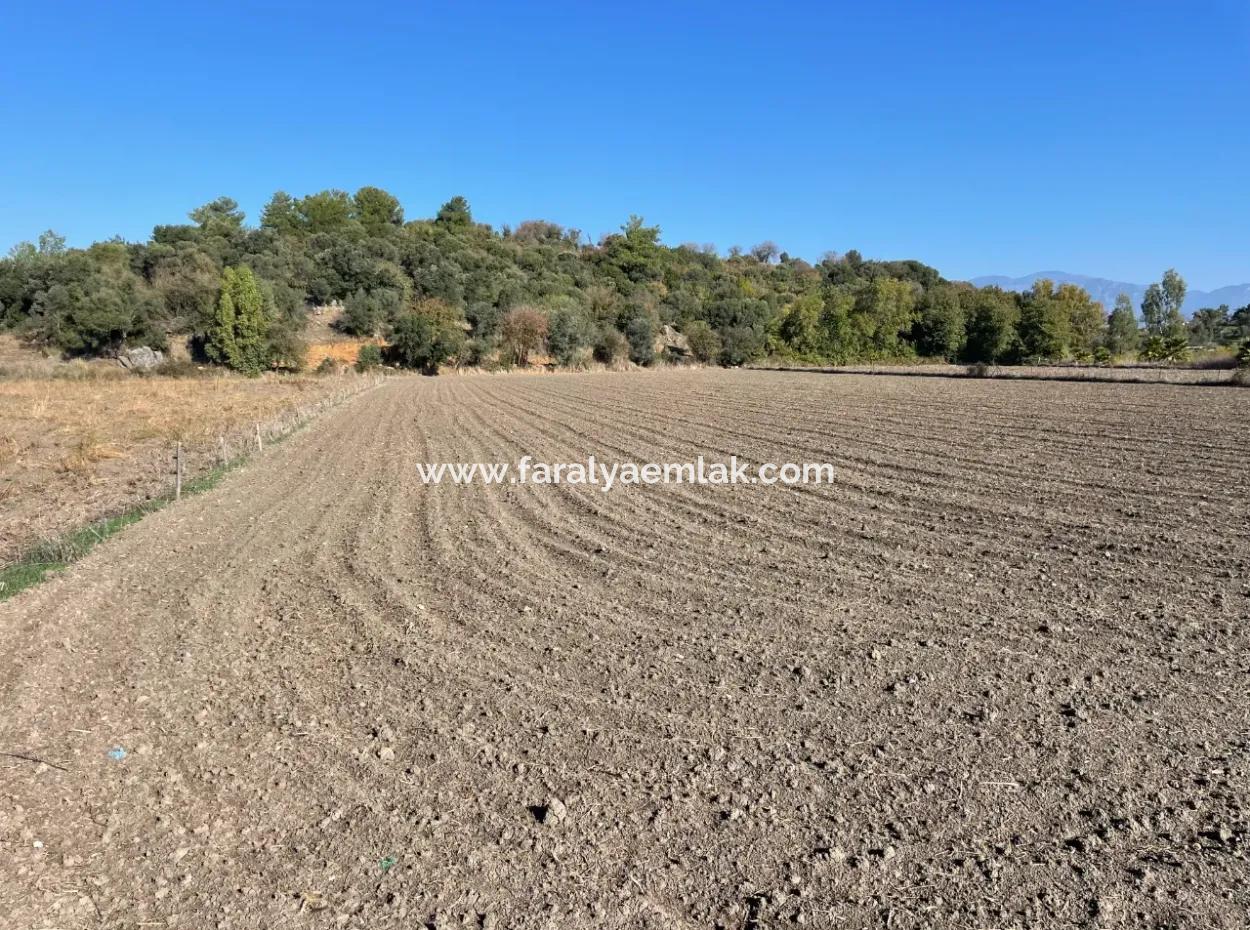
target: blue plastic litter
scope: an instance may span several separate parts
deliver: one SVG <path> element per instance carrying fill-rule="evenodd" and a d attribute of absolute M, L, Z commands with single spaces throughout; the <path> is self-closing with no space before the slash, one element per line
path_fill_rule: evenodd
<path fill-rule="evenodd" d="M 108 756 L 115 761 L 120 761 L 126 759 L 127 753 L 125 749 L 119 746 L 112 748 L 108 753 Z"/>

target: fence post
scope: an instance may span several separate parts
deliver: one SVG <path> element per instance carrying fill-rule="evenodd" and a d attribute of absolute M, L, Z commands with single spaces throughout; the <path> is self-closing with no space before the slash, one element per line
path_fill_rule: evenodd
<path fill-rule="evenodd" d="M 219 464 L 221 467 L 225 467 L 227 463 L 226 444 L 224 435 L 219 435 Z"/>
<path fill-rule="evenodd" d="M 261 430 L 261 426 L 258 420 L 255 425 L 255 434 L 257 453 L 263 451 L 263 446 Z"/>
<path fill-rule="evenodd" d="M 178 441 L 176 447 L 176 463 L 175 486 L 175 499 L 180 500 L 182 491 L 183 475 L 183 445 L 181 441 Z"/>

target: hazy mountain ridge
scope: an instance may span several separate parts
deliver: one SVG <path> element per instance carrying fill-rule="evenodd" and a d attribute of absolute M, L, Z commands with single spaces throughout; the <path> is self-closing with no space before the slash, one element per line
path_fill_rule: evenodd
<path fill-rule="evenodd" d="M 1084 288 L 1095 300 L 1100 301 L 1110 311 L 1119 293 L 1128 293 L 1135 307 L 1139 309 L 1147 286 L 1061 271 L 1040 271 L 1021 277 L 1014 277 L 992 275 L 974 278 L 969 282 L 979 287 L 995 286 L 1012 291 L 1026 291 L 1039 279 L 1049 279 L 1057 283 L 1072 283 Z M 1208 292 L 1192 289 L 1187 294 L 1183 309 L 1187 314 L 1204 307 L 1217 307 L 1224 303 L 1233 309 L 1250 304 L 1250 283 L 1222 287 Z"/>

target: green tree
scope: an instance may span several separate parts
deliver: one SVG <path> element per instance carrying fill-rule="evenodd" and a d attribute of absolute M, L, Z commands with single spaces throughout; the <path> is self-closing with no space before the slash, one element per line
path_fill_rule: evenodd
<path fill-rule="evenodd" d="M 866 354 L 885 357 L 907 354 L 902 336 L 910 331 L 915 320 L 917 288 L 910 282 L 886 276 L 873 279 L 865 286 L 858 289 L 851 324 L 860 351 Z"/>
<path fill-rule="evenodd" d="M 1139 330 L 1131 299 L 1127 293 L 1120 293 L 1117 298 L 1115 306 L 1108 319 L 1106 341 L 1107 348 L 1113 356 L 1130 355 L 1136 352 L 1139 342 Z"/>
<path fill-rule="evenodd" d="M 821 326 L 821 316 L 824 309 L 824 303 L 819 293 L 813 292 L 798 297 L 786 308 L 777 325 L 777 333 L 784 345 L 799 355 L 809 358 L 815 358 L 821 355 L 826 342 L 824 331 Z"/>
<path fill-rule="evenodd" d="M 272 313 L 270 302 L 251 269 L 245 266 L 224 268 L 221 288 L 213 321 L 208 333 L 205 348 L 210 358 L 235 370 L 250 375 L 257 375 L 267 367 L 270 361 L 269 341 Z"/>
<path fill-rule="evenodd" d="M 396 319 L 402 310 L 403 296 L 399 291 L 383 288 L 371 292 L 359 289 L 344 301 L 344 311 L 337 326 L 345 332 L 357 336 L 370 337 L 375 335 L 384 327 Z"/>
<path fill-rule="evenodd" d="M 1187 291 L 1187 287 L 1183 278 L 1172 268 L 1164 273 L 1161 282 L 1152 284 L 1148 287 L 1142 303 L 1142 313 L 1148 335 L 1162 337 L 1166 340 L 1175 341 L 1178 336 L 1184 334 L 1186 327 L 1182 312 L 1182 308 Z"/>
<path fill-rule="evenodd" d="M 469 202 L 462 196 L 455 196 L 441 206 L 435 220 L 438 225 L 450 229 L 462 229 L 472 225 L 472 217 Z"/>
<path fill-rule="evenodd" d="M 1063 305 L 1055 292 L 1053 282 L 1044 278 L 1035 282 L 1030 292 L 1023 297 L 1017 328 L 1022 351 L 1025 357 L 1050 360 L 1064 358 L 1068 352 L 1070 334 L 1068 318 Z"/>
<path fill-rule="evenodd" d="M 397 362 L 405 367 L 419 369 L 428 374 L 436 374 L 441 365 L 458 354 L 464 347 L 465 338 L 462 330 L 454 324 L 440 321 L 431 316 L 414 312 L 409 312 L 401 315 L 394 323 L 391 334 L 390 349 Z"/>
<path fill-rule="evenodd" d="M 1230 321 L 1230 309 L 1227 304 L 1216 308 L 1202 308 L 1194 312 L 1188 325 L 1191 340 L 1195 345 L 1206 346 L 1211 346 L 1219 344 Z"/>
<path fill-rule="evenodd" d="M 962 352 L 966 336 L 966 317 L 958 289 L 949 285 L 940 285 L 926 290 L 919 302 L 917 318 L 912 330 L 912 338 L 917 353 L 921 356 L 954 359 Z"/>
<path fill-rule="evenodd" d="M 302 226 L 310 233 L 334 233 L 343 231 L 351 222 L 354 206 L 348 194 L 342 190 L 330 189 L 303 197 L 297 204 Z"/>
<path fill-rule="evenodd" d="M 622 232 L 604 238 L 597 255 L 602 270 L 618 281 L 624 291 L 632 284 L 659 280 L 663 272 L 662 262 L 663 250 L 659 243 L 660 230 L 659 226 L 647 226 L 641 216 L 632 215 L 621 228 Z"/>
<path fill-rule="evenodd" d="M 241 231 L 245 218 L 236 201 L 228 197 L 220 197 L 215 200 L 191 211 L 188 216 L 201 228 L 204 235 L 230 237 Z"/>
<path fill-rule="evenodd" d="M 53 230 L 49 229 L 38 235 L 38 253 L 43 256 L 58 256 L 64 254 L 66 250 L 66 238 L 58 234 Z"/>
<path fill-rule="evenodd" d="M 404 216 L 402 208 L 397 198 L 380 188 L 368 186 L 359 189 L 353 197 L 355 217 L 371 236 L 380 236 L 402 225 Z"/>
<path fill-rule="evenodd" d="M 1227 345 L 1233 345 L 1246 340 L 1250 340 L 1250 304 L 1237 309 L 1230 314 L 1229 321 L 1222 335 L 1222 342 Z"/>
<path fill-rule="evenodd" d="M 261 227 L 285 235 L 295 235 L 305 230 L 298 202 L 284 191 L 277 191 L 263 209 L 261 216 Z"/>
<path fill-rule="evenodd" d="M 1066 283 L 1059 286 L 1055 298 L 1065 319 L 1069 353 L 1078 358 L 1088 358 L 1103 342 L 1106 325 L 1106 315 L 1101 304 L 1091 298 L 1087 291 L 1074 284 Z"/>
<path fill-rule="evenodd" d="M 1001 362 L 1010 360 L 1018 351 L 1019 338 L 1016 329 L 1019 313 L 1014 296 L 996 287 L 980 288 L 971 298 L 968 316 L 964 354 L 964 360 L 971 362 Z"/>

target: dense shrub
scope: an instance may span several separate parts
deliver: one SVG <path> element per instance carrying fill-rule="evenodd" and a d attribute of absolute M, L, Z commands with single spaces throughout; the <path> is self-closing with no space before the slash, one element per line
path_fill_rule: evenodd
<path fill-rule="evenodd" d="M 610 327 L 602 330 L 594 348 L 594 359 L 606 365 L 615 365 L 627 358 L 630 346 L 626 338 L 620 331 Z"/>
<path fill-rule="evenodd" d="M 456 356 L 463 347 L 465 339 L 463 332 L 454 324 L 442 323 L 426 315 L 410 312 L 401 315 L 392 326 L 390 351 L 396 363 L 404 367 L 418 369 L 428 374 L 435 374 L 443 363 Z"/>
<path fill-rule="evenodd" d="M 629 347 L 629 359 L 637 365 L 650 365 L 655 359 L 654 341 L 654 328 L 651 320 L 647 317 L 637 317 L 628 323 L 625 332 Z"/>
<path fill-rule="evenodd" d="M 728 328 L 722 336 L 721 364 L 733 367 L 745 364 L 762 356 L 764 352 L 765 342 L 761 333 L 751 327 L 737 326 Z"/>
<path fill-rule="evenodd" d="M 383 362 L 381 348 L 377 345 L 371 343 L 361 346 L 355 364 L 355 369 L 359 372 L 366 372 L 380 367 Z"/>
<path fill-rule="evenodd" d="M 534 307 L 528 306 L 520 306 L 509 311 L 502 320 L 500 330 L 501 346 L 509 361 L 521 367 L 527 366 L 531 355 L 541 352 L 544 347 L 548 331 L 549 322 L 546 316 Z"/>
<path fill-rule="evenodd" d="M 650 363 L 645 326 L 674 325 L 688 337 L 694 357 L 736 366 L 770 352 L 817 361 L 849 362 L 920 355 L 998 364 L 1033 359 L 1088 358 L 1103 347 L 1113 355 L 1132 354 L 1143 331 L 1154 358 L 1181 359 L 1192 342 L 1233 346 L 1250 336 L 1250 308 L 1203 308 L 1187 323 L 1181 314 L 1186 283 L 1172 269 L 1147 290 L 1139 318 L 1127 296 L 1118 301 L 1111 317 L 1080 288 L 1040 281 L 1024 295 L 943 280 L 937 270 L 914 260 L 876 262 L 852 250 L 811 264 L 766 241 L 750 251 L 663 245 L 659 228 L 634 217 L 593 245 L 579 232 L 545 221 L 524 221 L 513 230 L 477 223 L 465 198 L 453 197 L 430 218 L 410 220 L 396 198 L 374 186 L 355 191 L 326 190 L 299 196 L 276 192 L 252 228 L 231 198 L 219 198 L 189 212 L 188 222 L 157 226 L 146 243 L 105 242 L 74 250 L 52 231 L 17 246 L 0 263 L 0 325 L 37 343 L 76 355 L 107 355 L 132 345 L 163 346 L 169 333 L 188 338 L 213 360 L 247 372 L 298 363 L 307 305 L 343 301 L 340 329 L 365 338 L 389 331 L 410 311 L 430 320 L 430 344 L 446 348 L 468 332 L 473 338 L 463 357 L 490 364 L 498 347 L 501 362 L 523 364 L 547 348 L 559 364 L 579 364 L 589 348 L 615 364 L 622 339 L 635 362 Z"/>
<path fill-rule="evenodd" d="M 705 363 L 712 363 L 718 360 L 723 347 L 719 336 L 705 320 L 694 320 L 686 324 L 682 334 L 686 336 L 692 355 L 699 361 Z"/>
<path fill-rule="evenodd" d="M 558 308 L 550 314 L 548 322 L 547 344 L 550 354 L 558 364 L 568 366 L 581 351 L 593 343 L 595 334 L 594 323 L 579 310 L 571 308 Z"/>

